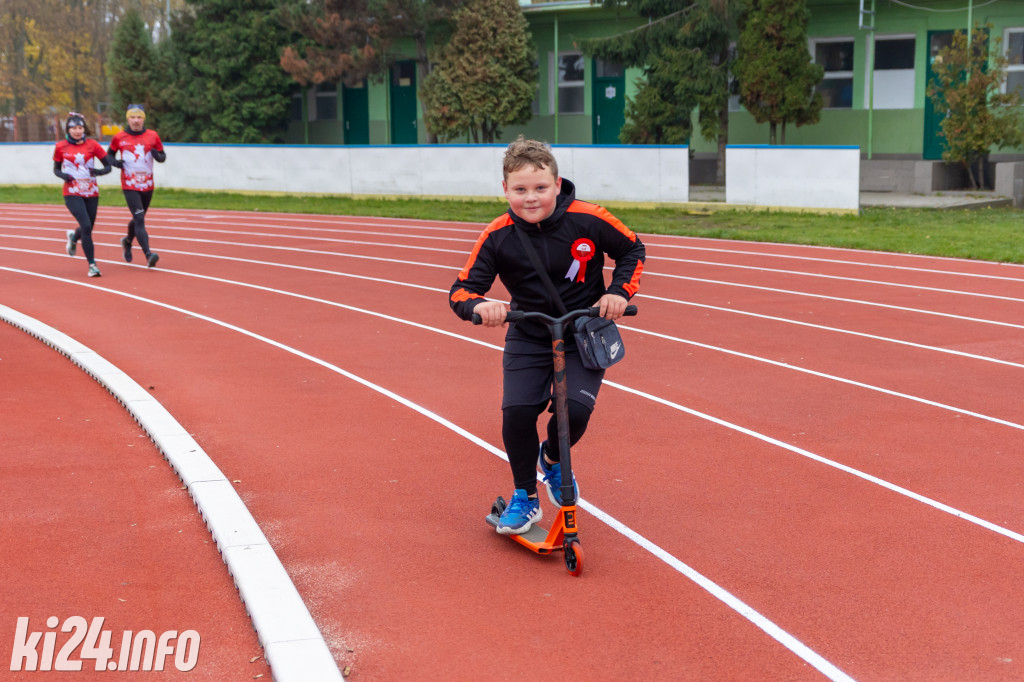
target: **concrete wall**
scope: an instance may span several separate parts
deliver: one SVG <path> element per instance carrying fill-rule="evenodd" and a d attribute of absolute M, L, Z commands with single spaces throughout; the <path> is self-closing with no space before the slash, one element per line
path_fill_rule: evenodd
<path fill-rule="evenodd" d="M 995 164 L 995 193 L 1002 196 L 1011 197 L 1014 201 L 1013 205 L 1017 208 L 1024 208 L 1024 162 L 1003 162 Z"/>
<path fill-rule="evenodd" d="M 800 147 L 757 145 L 738 145 L 726 147 L 726 204 L 765 207 L 784 207 L 847 211 L 859 211 L 860 152 L 859 147 Z"/>
<path fill-rule="evenodd" d="M 156 165 L 156 186 L 187 189 L 359 195 L 474 197 L 501 197 L 503 145 L 357 146 L 272 146 L 167 144 L 167 163 Z M 682 203 L 689 201 L 688 149 L 684 146 L 553 146 L 560 174 L 576 183 L 579 198 L 595 201 Z M 52 173 L 53 143 L 0 144 L 0 184 L 58 184 Z M 100 178 L 101 187 L 119 188 L 117 171 Z"/>

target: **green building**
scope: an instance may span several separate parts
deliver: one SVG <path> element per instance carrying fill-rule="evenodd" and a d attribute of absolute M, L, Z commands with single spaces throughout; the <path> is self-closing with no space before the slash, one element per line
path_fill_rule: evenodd
<path fill-rule="evenodd" d="M 936 115 L 925 93 L 933 59 L 954 33 L 973 23 L 992 25 L 991 35 L 1002 37 L 1002 49 L 1010 59 L 1006 87 L 1024 89 L 1024 0 L 807 0 L 810 13 L 808 32 L 810 54 L 826 71 L 820 89 L 827 103 L 819 124 L 787 128 L 787 145 L 857 145 L 865 159 L 915 161 L 941 158 L 940 115 Z M 611 35 L 640 26 L 645 20 L 627 12 L 607 10 L 586 0 L 520 1 L 536 47 L 540 75 L 533 120 L 522 126 L 503 128 L 503 139 L 512 139 L 520 133 L 556 144 L 617 144 L 626 98 L 634 95 L 639 71 L 584 57 L 574 45 L 580 39 Z M 395 64 L 387 84 L 371 81 L 358 88 L 324 85 L 296 97 L 288 142 L 315 144 L 414 144 L 426 142 L 413 60 Z M 768 144 L 768 124 L 758 125 L 736 100 L 730 105 L 729 144 Z M 708 177 L 700 162 L 713 166 L 717 141 L 699 138 L 699 128 L 689 145 L 695 154 L 694 179 L 697 183 Z M 1024 149 L 994 149 L 993 160 L 1024 160 Z"/>

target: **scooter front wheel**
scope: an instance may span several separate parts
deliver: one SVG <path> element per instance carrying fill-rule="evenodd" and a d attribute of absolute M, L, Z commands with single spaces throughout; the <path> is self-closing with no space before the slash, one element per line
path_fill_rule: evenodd
<path fill-rule="evenodd" d="M 583 565 L 583 551 L 578 540 L 574 539 L 565 541 L 563 545 L 565 565 L 568 572 L 572 576 L 577 577 L 582 573 Z"/>

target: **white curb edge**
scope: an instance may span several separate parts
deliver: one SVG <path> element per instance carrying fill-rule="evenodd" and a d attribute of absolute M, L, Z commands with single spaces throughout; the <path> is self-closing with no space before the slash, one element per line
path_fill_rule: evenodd
<path fill-rule="evenodd" d="M 280 560 L 230 482 L 197 443 L 159 402 L 127 375 L 87 347 L 48 325 L 0 304 L 0 319 L 36 338 L 70 359 L 111 393 L 143 428 L 186 486 L 219 550 L 254 626 L 275 680 L 279 682 L 297 682 L 343 680 L 342 675 L 327 645 Z"/>

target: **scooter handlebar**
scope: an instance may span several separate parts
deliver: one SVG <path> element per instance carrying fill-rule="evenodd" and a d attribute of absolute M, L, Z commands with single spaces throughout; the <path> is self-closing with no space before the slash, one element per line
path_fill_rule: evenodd
<path fill-rule="evenodd" d="M 559 318 L 552 317 L 544 313 L 536 312 L 530 312 L 519 310 L 511 310 L 507 312 L 505 322 L 512 322 L 527 318 L 535 318 L 542 319 L 550 323 L 560 319 L 563 322 L 579 317 L 596 317 L 600 316 L 600 307 L 593 307 L 571 311 Z M 635 305 L 629 304 L 625 310 L 622 316 L 636 316 L 639 312 Z M 474 325 L 478 325 L 482 324 L 482 319 L 478 314 L 474 313 L 471 318 Z"/>

